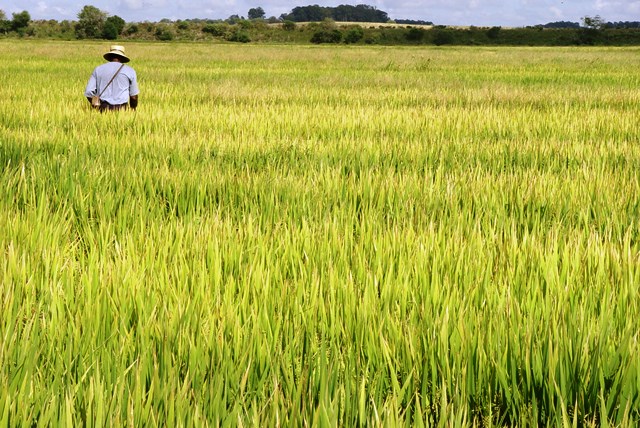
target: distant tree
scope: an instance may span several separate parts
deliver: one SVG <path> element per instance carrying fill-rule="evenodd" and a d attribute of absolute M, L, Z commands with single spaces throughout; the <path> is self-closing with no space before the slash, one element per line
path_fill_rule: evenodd
<path fill-rule="evenodd" d="M 584 45 L 594 45 L 600 43 L 603 37 L 602 31 L 601 30 L 605 28 L 606 23 L 600 16 L 596 15 L 595 17 L 586 16 L 582 18 L 583 28 L 581 28 L 578 37 L 578 43 Z"/>
<path fill-rule="evenodd" d="M 399 24 L 408 25 L 433 25 L 433 22 L 429 21 L 420 20 L 402 19 L 397 19 L 396 18 L 395 23 Z"/>
<path fill-rule="evenodd" d="M 105 24 L 103 28 L 102 35 L 103 38 L 109 40 L 114 40 L 118 38 L 119 32 L 118 32 L 116 27 L 115 26 L 112 22 L 105 22 Z"/>
<path fill-rule="evenodd" d="M 116 39 L 122 32 L 126 24 L 125 20 L 117 16 L 111 16 L 106 19 L 103 29 L 103 38 L 110 40 Z"/>
<path fill-rule="evenodd" d="M 606 25 L 606 23 L 603 18 L 602 18 L 598 15 L 597 15 L 593 17 L 587 16 L 581 18 L 584 28 L 599 30 L 603 29 Z"/>
<path fill-rule="evenodd" d="M 615 28 L 620 29 L 640 28 L 640 22 L 638 21 L 620 21 L 618 22 L 609 22 L 607 23 L 607 27 Z"/>
<path fill-rule="evenodd" d="M 283 15 L 280 17 L 284 20 L 290 20 L 296 22 L 319 22 L 326 18 L 331 18 L 331 13 L 329 8 L 322 7 L 317 5 L 312 6 L 298 7 L 293 8 L 290 14 Z"/>
<path fill-rule="evenodd" d="M 258 8 L 253 8 L 249 9 L 248 14 L 248 19 L 264 19 L 266 15 L 265 12 L 262 7 L 256 7 Z"/>
<path fill-rule="evenodd" d="M 4 11 L 0 9 L 0 34 L 6 33 L 10 30 L 11 26 L 11 22 L 10 21 L 6 19 L 6 15 Z"/>
<path fill-rule="evenodd" d="M 543 26 L 545 28 L 579 28 L 580 24 L 576 22 L 564 21 L 555 21 L 557 22 L 552 22 L 548 23 Z"/>
<path fill-rule="evenodd" d="M 293 8 L 289 14 L 284 14 L 280 17 L 284 20 L 290 20 L 296 22 L 319 22 L 327 18 L 342 22 L 387 22 L 389 19 L 387 13 L 379 10 L 372 6 L 360 4 L 355 6 L 349 5 L 340 5 L 336 7 L 322 7 L 317 5 L 298 7 Z"/>
<path fill-rule="evenodd" d="M 12 13 L 13 19 L 11 22 L 11 29 L 16 32 L 21 33 L 27 28 L 31 20 L 30 14 L 26 11 L 23 11 L 19 13 Z"/>
<path fill-rule="evenodd" d="M 361 4 L 355 6 L 349 5 L 342 5 L 332 8 L 332 18 L 337 21 L 344 22 L 387 22 L 389 19 L 387 13 L 379 10 L 372 6 Z"/>
<path fill-rule="evenodd" d="M 78 39 L 97 38 L 102 36 L 107 15 L 107 13 L 102 11 L 95 6 L 87 5 L 86 4 L 78 14 L 78 21 L 75 26 L 75 34 Z"/>

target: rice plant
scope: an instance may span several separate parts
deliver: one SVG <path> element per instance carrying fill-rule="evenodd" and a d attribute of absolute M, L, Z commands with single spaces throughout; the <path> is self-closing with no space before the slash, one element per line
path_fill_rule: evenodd
<path fill-rule="evenodd" d="M 640 59 L 637 48 L 413 48 L 131 43 L 127 48 L 141 81 L 139 110 L 97 115 L 81 95 L 85 82 L 107 45 L 90 43 L 1 40 L 0 117 L 0 426 L 50 425 L 81 426 L 636 426 L 640 421 L 639 333 L 640 243 Z"/>

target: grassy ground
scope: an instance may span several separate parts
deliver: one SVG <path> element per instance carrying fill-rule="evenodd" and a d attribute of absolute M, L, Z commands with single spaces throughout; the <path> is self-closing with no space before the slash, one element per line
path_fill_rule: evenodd
<path fill-rule="evenodd" d="M 0 425 L 243 425 L 266 426 L 441 425 L 636 425 L 640 420 L 638 337 L 640 266 L 640 163 L 639 112 L 640 57 L 637 49 L 300 47 L 140 43 L 126 44 L 141 87 L 139 111 L 99 115 L 91 110 L 82 95 L 87 78 L 109 46 L 99 43 L 1 41 L 0 84 L 0 408 Z"/>

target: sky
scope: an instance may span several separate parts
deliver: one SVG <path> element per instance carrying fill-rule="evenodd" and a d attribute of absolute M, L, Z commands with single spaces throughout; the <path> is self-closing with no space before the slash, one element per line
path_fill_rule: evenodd
<path fill-rule="evenodd" d="M 514 0 L 510 1 L 488 0 L 374 0 L 367 1 L 337 0 L 330 1 L 324 0 L 79 0 L 0 0 L 0 7 L 10 20 L 12 13 L 27 10 L 34 19 L 76 20 L 78 12 L 87 4 L 95 6 L 111 15 L 119 16 L 128 22 L 158 21 L 164 18 L 173 20 L 194 18 L 225 19 L 232 15 L 247 16 L 249 8 L 262 7 L 268 17 L 290 12 L 294 7 L 317 4 L 323 6 L 337 6 L 341 4 L 366 4 L 387 12 L 391 19 L 410 19 L 430 21 L 440 25 L 510 26 L 514 27 L 541 24 L 557 21 L 580 22 L 581 17 L 598 15 L 607 21 L 640 21 L 640 0 Z"/>

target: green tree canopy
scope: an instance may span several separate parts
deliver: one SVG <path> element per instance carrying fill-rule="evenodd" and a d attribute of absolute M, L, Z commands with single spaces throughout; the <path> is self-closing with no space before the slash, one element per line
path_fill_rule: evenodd
<path fill-rule="evenodd" d="M 256 7 L 258 8 L 253 8 L 249 9 L 248 14 L 248 19 L 264 19 L 266 15 L 265 12 L 262 7 Z"/>
<path fill-rule="evenodd" d="M 605 27 L 606 24 L 605 20 L 598 15 L 597 15 L 593 17 L 587 16 L 583 17 L 582 20 L 583 26 L 590 29 L 594 29 L 599 30 Z"/>
<path fill-rule="evenodd" d="M 103 35 L 104 27 L 106 21 L 107 13 L 102 11 L 95 6 L 87 5 L 86 4 L 78 14 L 78 21 L 75 26 L 75 31 L 76 37 L 80 39 L 93 38 L 98 38 Z"/>
<path fill-rule="evenodd" d="M 115 15 L 107 18 L 104 25 L 102 34 L 104 39 L 112 40 L 116 39 L 122 32 L 126 24 L 126 22 L 120 17 Z"/>
<path fill-rule="evenodd" d="M 293 8 L 291 13 L 281 15 L 282 20 L 290 20 L 296 22 L 318 22 L 328 18 L 341 22 L 345 22 L 349 21 L 356 22 L 386 22 L 389 20 L 387 12 L 379 10 L 372 6 L 361 4 L 356 6 L 348 5 L 340 5 L 336 7 L 324 7 L 317 5 L 298 7 Z"/>
<path fill-rule="evenodd" d="M 19 13 L 12 13 L 13 19 L 11 23 L 11 29 L 14 31 L 20 32 L 24 30 L 29 24 L 31 20 L 30 14 L 26 11 L 23 11 Z"/>
<path fill-rule="evenodd" d="M 0 34 L 6 33 L 10 30 L 11 22 L 6 19 L 6 15 L 4 11 L 0 9 Z"/>

